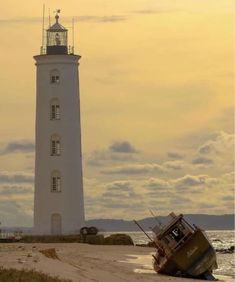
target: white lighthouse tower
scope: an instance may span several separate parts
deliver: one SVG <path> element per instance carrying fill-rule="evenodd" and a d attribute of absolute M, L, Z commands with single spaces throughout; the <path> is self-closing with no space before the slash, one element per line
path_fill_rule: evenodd
<path fill-rule="evenodd" d="M 83 192 L 82 169 L 81 144 L 80 110 L 79 87 L 79 75 L 78 70 L 80 55 L 73 55 L 73 48 L 68 47 L 67 36 L 68 31 L 59 22 L 58 10 L 55 17 L 56 22 L 47 30 L 46 45 L 41 47 L 41 54 L 34 57 L 36 61 L 37 75 L 36 98 L 36 149 L 35 172 L 35 190 L 34 213 L 34 234 L 70 234 L 79 230 L 84 225 L 84 211 Z"/>

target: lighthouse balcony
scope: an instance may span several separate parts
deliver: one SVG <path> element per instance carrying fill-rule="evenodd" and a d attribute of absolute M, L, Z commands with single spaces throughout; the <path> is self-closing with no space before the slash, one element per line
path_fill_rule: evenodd
<path fill-rule="evenodd" d="M 66 55 L 66 54 L 70 55 L 74 55 L 74 47 L 72 46 L 43 46 L 42 45 L 40 54 L 43 55 Z"/>

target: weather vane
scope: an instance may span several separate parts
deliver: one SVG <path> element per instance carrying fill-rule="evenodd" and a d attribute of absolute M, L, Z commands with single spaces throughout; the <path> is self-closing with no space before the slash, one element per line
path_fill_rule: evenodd
<path fill-rule="evenodd" d="M 56 23 L 58 23 L 59 17 L 59 15 L 58 14 L 62 11 L 59 9 L 55 10 L 54 13 L 56 13 L 55 18 L 56 19 Z"/>
<path fill-rule="evenodd" d="M 58 14 L 62 11 L 60 9 L 56 9 L 54 12 L 54 13 Z"/>

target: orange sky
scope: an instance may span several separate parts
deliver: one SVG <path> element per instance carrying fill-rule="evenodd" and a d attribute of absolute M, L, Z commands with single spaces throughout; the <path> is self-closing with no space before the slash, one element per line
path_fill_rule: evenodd
<path fill-rule="evenodd" d="M 0 31 L 2 36 L 0 59 L 1 64 L 0 73 L 1 90 L 0 101 L 0 200 L 9 202 L 9 212 L 4 216 L 9 223 L 13 225 L 15 209 L 21 214 L 22 222 L 27 218 L 27 224 L 31 223 L 33 190 L 32 181 L 18 182 L 13 176 L 19 172 L 24 176 L 33 175 L 34 161 L 33 150 L 30 146 L 34 139 L 35 107 L 35 68 L 32 56 L 39 53 L 41 42 L 41 19 L 43 2 L 52 11 L 61 7 L 61 22 L 66 26 L 71 26 L 70 19 L 74 16 L 76 20 L 75 33 L 75 49 L 82 57 L 80 68 L 83 155 L 86 202 L 86 213 L 88 218 L 105 217 L 107 213 L 116 218 L 124 217 L 128 214 L 137 218 L 148 216 L 145 209 L 164 206 L 163 214 L 171 211 L 166 204 L 181 212 L 226 213 L 234 211 L 231 200 L 233 179 L 229 176 L 233 168 L 233 161 L 231 157 L 233 126 L 233 54 L 234 50 L 233 41 L 234 32 L 233 28 L 234 10 L 233 1 L 227 0 L 158 0 L 123 0 L 119 1 L 95 0 L 63 1 L 9 1 L 1 5 Z M 177 201 L 179 189 L 184 190 L 184 184 L 178 185 L 186 180 L 188 195 L 192 202 L 182 208 L 183 199 Z M 209 153 L 201 153 L 200 148 L 207 145 L 213 147 Z M 121 152 L 125 145 L 129 144 L 129 152 Z M 122 206 L 118 207 L 119 198 L 124 199 Z M 5 190 L 20 191 L 9 195 Z M 128 205 L 128 199 L 133 192 L 132 202 Z M 178 159 L 170 155 L 171 151 L 178 155 Z M 0 201 L 0 215 L 4 206 Z M 121 148 L 112 149 L 114 143 Z M 155 166 L 161 166 L 161 173 Z M 26 186 L 28 192 L 22 193 Z M 226 192 L 221 193 L 221 186 Z M 133 210 L 134 205 L 140 208 Z M 209 200 L 212 204 L 207 207 Z M 172 165 L 179 168 L 172 169 Z"/>

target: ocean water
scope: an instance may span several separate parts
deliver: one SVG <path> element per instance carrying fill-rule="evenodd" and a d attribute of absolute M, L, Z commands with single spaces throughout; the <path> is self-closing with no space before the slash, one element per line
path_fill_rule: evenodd
<path fill-rule="evenodd" d="M 233 246 L 235 246 L 235 232 L 230 230 L 223 230 L 215 231 L 217 230 L 213 231 L 206 231 L 207 234 L 212 244 L 216 250 L 220 250 L 227 249 Z M 234 253 L 232 254 L 225 254 L 218 252 L 217 253 L 217 257 L 218 269 L 213 272 L 216 275 L 226 276 L 235 278 L 235 258 Z M 149 242 L 149 240 L 143 232 L 121 232 L 119 233 L 124 233 L 130 235 L 133 240 L 135 244 L 145 244 Z M 152 232 L 147 232 L 147 233 L 151 238 L 152 236 Z M 108 236 L 108 233 L 104 234 Z"/>

